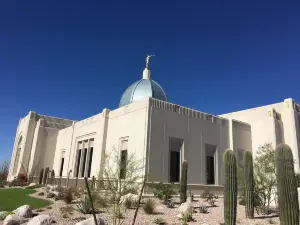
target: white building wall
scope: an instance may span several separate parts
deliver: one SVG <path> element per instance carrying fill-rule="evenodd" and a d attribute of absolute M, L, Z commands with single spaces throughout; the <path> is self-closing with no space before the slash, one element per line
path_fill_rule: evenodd
<path fill-rule="evenodd" d="M 147 138 L 148 116 L 148 105 L 149 99 L 137 102 L 136 102 L 110 112 L 109 115 L 105 152 L 109 157 L 110 159 L 114 158 L 116 152 L 114 151 L 120 152 L 120 144 L 121 140 L 128 139 L 128 155 L 133 154 L 136 161 L 143 164 L 145 167 L 146 154 Z"/>
<path fill-rule="evenodd" d="M 149 136 L 149 143 L 147 171 L 150 175 L 149 179 L 154 181 L 169 182 L 169 138 L 179 138 L 184 140 L 183 157 L 181 160 L 188 160 L 188 184 L 206 185 L 206 169 L 205 144 L 216 145 L 215 165 L 216 163 L 215 174 L 215 185 L 222 185 L 222 159 L 224 151 L 230 147 L 230 139 L 229 124 L 228 120 L 190 109 L 157 100 L 151 99 L 150 104 L 154 107 L 150 107 Z M 236 127 L 234 131 L 240 135 L 241 141 L 250 137 L 250 141 L 237 143 L 238 146 L 246 149 L 251 147 L 251 130 L 248 124 L 246 130 L 244 126 Z"/>

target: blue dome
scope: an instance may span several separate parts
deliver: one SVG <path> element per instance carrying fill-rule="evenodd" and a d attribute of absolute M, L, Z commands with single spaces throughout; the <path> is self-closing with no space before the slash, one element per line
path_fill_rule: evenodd
<path fill-rule="evenodd" d="M 120 102 L 119 107 L 122 107 L 131 103 L 142 99 L 146 97 L 149 97 L 157 99 L 164 101 L 168 101 L 165 93 L 161 86 L 156 82 L 150 79 L 142 79 L 138 81 L 137 81 L 127 88 L 121 98 Z"/>

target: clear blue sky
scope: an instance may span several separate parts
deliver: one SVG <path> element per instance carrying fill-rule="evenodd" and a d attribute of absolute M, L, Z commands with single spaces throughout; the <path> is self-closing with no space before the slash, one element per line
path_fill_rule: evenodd
<path fill-rule="evenodd" d="M 0 1 L 0 75 L 1 79 L 0 98 L 1 107 L 0 114 L 0 161 L 10 158 L 18 120 L 30 111 L 60 117 L 79 120 L 101 112 L 103 108 L 116 109 L 123 91 L 132 83 L 141 78 L 145 63 L 145 55 L 152 52 L 156 55 L 151 62 L 152 78 L 161 84 L 171 102 L 214 114 L 220 114 L 282 101 L 290 96 L 300 103 L 300 12 L 300 1 L 265 0 L 251 1 L 174 1 L 153 0 L 149 1 L 93 1 L 25 0 L 27 1 Z"/>

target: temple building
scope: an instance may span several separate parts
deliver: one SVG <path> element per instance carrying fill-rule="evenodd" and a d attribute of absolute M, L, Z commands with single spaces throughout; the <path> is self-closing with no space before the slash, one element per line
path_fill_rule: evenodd
<path fill-rule="evenodd" d="M 98 114 L 80 121 L 76 121 L 39 114 L 31 111 L 25 117 L 20 119 L 17 129 L 10 167 L 8 180 L 11 180 L 20 173 L 31 172 L 38 176 L 41 169 L 47 167 L 54 170 L 56 176 L 65 178 L 69 175 L 71 180 L 94 176 L 98 177 L 103 169 L 104 155 L 116 150 L 123 156 L 133 153 L 137 159 L 144 159 L 144 172 L 149 175 L 148 181 L 178 183 L 180 179 L 180 165 L 183 160 L 188 160 L 188 184 L 191 189 L 199 190 L 206 186 L 222 187 L 222 159 L 224 151 L 229 148 L 233 149 L 237 157 L 237 161 L 241 164 L 243 151 L 251 150 L 255 156 L 258 147 L 270 141 L 274 147 L 279 143 L 283 142 L 290 145 L 294 155 L 296 172 L 299 172 L 300 122 L 300 106 L 291 98 L 278 103 L 217 116 L 168 102 L 167 96 L 162 87 L 152 79 L 150 70 L 148 65 L 150 56 L 148 56 L 142 78 L 134 83 L 126 89 L 120 100 L 119 108 L 111 110 L 105 108 Z"/>

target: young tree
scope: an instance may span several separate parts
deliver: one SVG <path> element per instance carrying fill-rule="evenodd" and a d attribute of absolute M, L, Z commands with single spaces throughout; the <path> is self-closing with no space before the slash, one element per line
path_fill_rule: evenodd
<path fill-rule="evenodd" d="M 123 152 L 121 153 L 115 150 L 113 150 L 112 154 L 105 156 L 105 160 L 103 173 L 99 175 L 99 181 L 97 187 L 104 195 L 109 197 L 109 201 L 111 205 L 111 209 L 112 211 L 111 216 L 112 224 L 117 225 L 121 224 L 122 210 L 127 210 L 122 208 L 123 200 L 122 202 L 122 197 L 130 193 L 133 194 L 137 194 L 139 189 L 139 183 L 143 181 L 143 170 L 144 166 L 143 164 L 143 160 L 136 160 L 134 154 L 130 154 L 128 155 Z"/>
<path fill-rule="evenodd" d="M 9 163 L 8 161 L 4 161 L 0 166 L 0 183 L 4 182 L 6 181 L 9 170 Z"/>
<path fill-rule="evenodd" d="M 277 196 L 276 191 L 276 187 L 275 164 L 275 152 L 271 143 L 266 143 L 260 146 L 257 152 L 254 163 L 254 184 L 255 182 L 254 191 L 254 195 L 258 198 L 261 209 L 264 213 L 266 213 L 271 203 L 276 200 Z"/>

